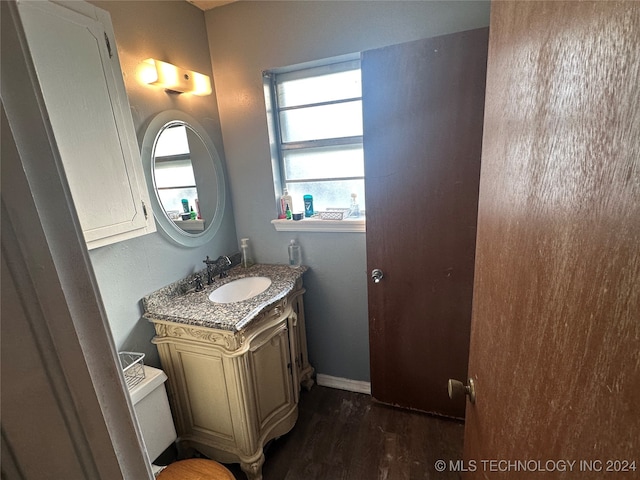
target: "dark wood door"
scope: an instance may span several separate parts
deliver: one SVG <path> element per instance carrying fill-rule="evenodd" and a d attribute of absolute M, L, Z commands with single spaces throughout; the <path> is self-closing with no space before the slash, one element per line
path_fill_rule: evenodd
<path fill-rule="evenodd" d="M 363 103 L 367 217 L 367 262 L 369 274 L 374 269 L 382 270 L 384 277 L 378 284 L 370 280 L 368 289 L 372 396 L 382 402 L 453 417 L 464 417 L 464 401 L 449 402 L 446 385 L 448 377 L 467 376 L 478 193 L 486 69 L 488 29 L 479 29 L 364 52 L 362 60 Z"/>
<path fill-rule="evenodd" d="M 475 462 L 475 472 L 467 474 L 467 479 L 570 479 L 638 478 L 640 472 L 640 6 L 638 2 L 495 2 L 492 6 L 485 122 L 480 190 L 474 298 L 469 371 L 477 386 L 476 405 L 468 404 L 465 431 L 465 460 Z M 568 471 L 544 471 L 529 462 L 527 469 L 498 471 L 498 463 L 481 463 L 491 460 L 532 460 L 564 460 L 577 462 Z"/>

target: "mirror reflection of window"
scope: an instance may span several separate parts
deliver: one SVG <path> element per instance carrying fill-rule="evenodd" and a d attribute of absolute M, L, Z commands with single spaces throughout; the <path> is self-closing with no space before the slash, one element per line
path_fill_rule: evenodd
<path fill-rule="evenodd" d="M 157 141 L 155 149 L 155 161 L 154 176 L 159 198 L 164 209 L 173 220 L 178 220 L 184 211 L 182 199 L 186 199 L 188 203 L 188 208 L 198 212 L 196 201 L 198 196 L 186 129 L 184 125 L 174 125 L 163 130 Z"/>
<path fill-rule="evenodd" d="M 149 122 L 143 140 L 141 150 L 154 217 L 162 232 L 178 245 L 190 247 L 200 246 L 210 242 L 215 236 L 222 222 L 225 211 L 225 184 L 223 167 L 215 146 L 207 132 L 196 120 L 183 112 L 175 110 L 169 110 L 159 113 Z M 193 207 L 196 219 L 182 220 L 182 198 L 188 202 L 189 208 Z M 201 218 L 197 218 L 198 212 Z"/>

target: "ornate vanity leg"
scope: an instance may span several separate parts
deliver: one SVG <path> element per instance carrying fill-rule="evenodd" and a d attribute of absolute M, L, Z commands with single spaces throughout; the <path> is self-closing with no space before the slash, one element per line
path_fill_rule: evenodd
<path fill-rule="evenodd" d="M 247 476 L 248 480 L 262 480 L 262 467 L 265 461 L 263 452 L 258 459 L 252 462 L 244 463 L 246 462 L 241 462 L 240 465 L 242 470 Z"/>
<path fill-rule="evenodd" d="M 315 383 L 315 382 L 313 378 L 314 368 L 310 367 L 304 372 L 303 372 L 301 376 L 302 378 L 300 384 L 307 390 L 305 391 L 310 391 Z"/>

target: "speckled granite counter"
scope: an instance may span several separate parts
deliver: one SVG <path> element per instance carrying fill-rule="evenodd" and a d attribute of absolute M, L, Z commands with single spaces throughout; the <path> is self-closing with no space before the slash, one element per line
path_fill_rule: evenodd
<path fill-rule="evenodd" d="M 195 293 L 192 283 L 195 274 L 167 286 L 143 298 L 144 318 L 162 320 L 185 324 L 227 330 L 237 332 L 244 328 L 262 311 L 286 296 L 295 288 L 296 282 L 308 268 L 304 266 L 291 268 L 287 265 L 268 265 L 258 264 L 247 269 L 237 266 L 228 271 L 228 277 L 216 280 L 212 285 L 206 285 L 206 269 L 199 272 L 204 280 L 204 290 Z M 218 287 L 237 279 L 252 276 L 268 276 L 273 282 L 263 293 L 244 301 L 222 304 L 211 302 L 208 298 L 209 294 Z"/>

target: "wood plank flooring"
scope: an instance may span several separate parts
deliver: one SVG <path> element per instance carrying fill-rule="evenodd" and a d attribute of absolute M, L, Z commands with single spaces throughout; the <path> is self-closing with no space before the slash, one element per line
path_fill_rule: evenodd
<path fill-rule="evenodd" d="M 316 386 L 309 392 L 302 390 L 298 422 L 292 431 L 268 445 L 265 452 L 266 460 L 263 469 L 264 480 L 410 480 L 425 479 L 452 480 L 461 478 L 458 473 L 436 472 L 434 464 L 437 459 L 454 460 L 462 459 L 463 424 L 457 421 L 442 419 L 419 413 L 378 404 L 367 395 Z M 247 480 L 239 465 L 226 465 L 239 480 Z"/>

